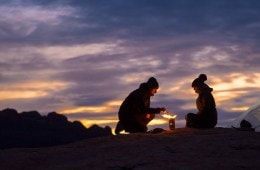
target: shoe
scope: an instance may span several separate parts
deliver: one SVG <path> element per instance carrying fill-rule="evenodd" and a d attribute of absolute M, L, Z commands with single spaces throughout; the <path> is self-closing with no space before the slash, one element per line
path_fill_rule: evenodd
<path fill-rule="evenodd" d="M 124 130 L 124 129 L 120 121 L 119 121 L 116 126 L 115 133 L 115 134 L 119 135 L 117 134 L 121 134 L 119 133 Z"/>
<path fill-rule="evenodd" d="M 158 134 L 156 133 L 161 133 L 165 131 L 167 131 L 161 128 L 156 128 L 154 129 L 149 131 L 146 133 Z"/>

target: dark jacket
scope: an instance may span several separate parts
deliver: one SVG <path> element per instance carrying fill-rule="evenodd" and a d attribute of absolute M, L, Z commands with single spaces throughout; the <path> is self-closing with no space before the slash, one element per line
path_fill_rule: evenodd
<path fill-rule="evenodd" d="M 211 88 L 207 88 L 207 89 L 202 90 L 202 92 L 200 92 L 198 97 L 196 101 L 197 108 L 198 110 L 197 114 L 203 121 L 204 122 L 209 126 L 213 126 L 214 127 L 217 123 L 217 113 L 215 101 L 213 96 L 211 93 L 212 89 Z"/>
<path fill-rule="evenodd" d="M 161 112 L 159 108 L 150 108 L 150 97 L 148 94 L 149 89 L 147 85 L 147 83 L 142 83 L 139 87 L 139 88 L 130 93 L 125 99 L 121 105 L 119 109 L 118 115 L 120 120 L 122 124 L 127 124 L 136 123 L 136 115 L 144 115 L 148 113 L 153 114 Z"/>

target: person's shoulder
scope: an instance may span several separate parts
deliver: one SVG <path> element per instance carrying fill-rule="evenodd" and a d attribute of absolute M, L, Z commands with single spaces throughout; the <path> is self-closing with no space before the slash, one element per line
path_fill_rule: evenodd
<path fill-rule="evenodd" d="M 131 96 L 135 96 L 139 94 L 140 92 L 140 88 L 134 90 L 128 95 Z"/>
<path fill-rule="evenodd" d="M 143 90 L 143 89 L 147 89 L 148 88 L 148 84 L 146 83 L 142 83 L 140 84 L 138 89 Z"/>

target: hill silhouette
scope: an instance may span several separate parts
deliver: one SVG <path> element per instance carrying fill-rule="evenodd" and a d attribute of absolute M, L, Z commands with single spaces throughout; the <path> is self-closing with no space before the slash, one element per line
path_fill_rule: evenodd
<path fill-rule="evenodd" d="M 48 113 L 47 116 L 43 116 L 36 111 L 28 111 L 19 113 L 14 109 L 8 108 L 0 111 L 0 149 L 19 147 L 44 147 L 65 144 L 76 141 L 89 138 L 112 135 L 112 131 L 110 127 L 101 128 L 97 124 L 87 128 L 78 121 L 68 121 L 67 117 L 61 114 L 54 112 Z"/>

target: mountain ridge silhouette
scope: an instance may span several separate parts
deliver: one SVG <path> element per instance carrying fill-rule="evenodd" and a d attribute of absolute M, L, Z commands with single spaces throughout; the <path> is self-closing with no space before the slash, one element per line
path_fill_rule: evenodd
<path fill-rule="evenodd" d="M 25 111 L 18 113 L 15 109 L 11 108 L 6 108 L 0 112 L 0 149 L 12 148 L 19 147 L 27 147 L 31 148 L 38 147 L 46 147 L 65 144 L 73 142 L 80 140 L 85 139 L 96 137 L 107 136 L 112 135 L 112 131 L 110 127 L 106 126 L 105 128 L 100 127 L 95 124 L 88 128 L 87 128 L 79 121 L 69 121 L 66 116 L 55 112 L 51 112 L 46 115 L 42 116 L 38 111 Z"/>

